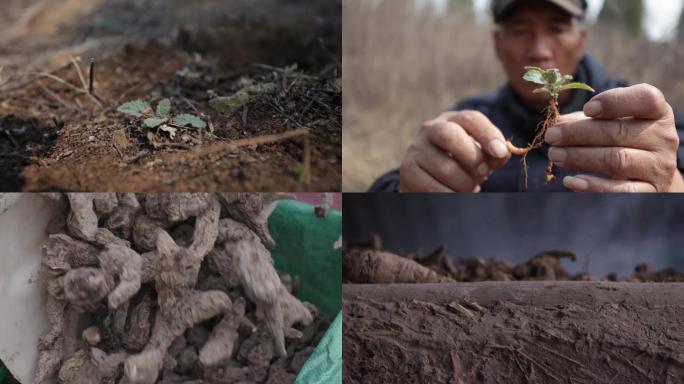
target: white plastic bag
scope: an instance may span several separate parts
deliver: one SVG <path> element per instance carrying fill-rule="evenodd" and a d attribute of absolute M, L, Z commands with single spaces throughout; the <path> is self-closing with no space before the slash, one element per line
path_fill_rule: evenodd
<path fill-rule="evenodd" d="M 0 194 L 0 358 L 12 374 L 22 383 L 32 383 L 38 356 L 36 345 L 40 336 L 47 328 L 48 324 L 45 309 L 45 295 L 39 275 L 43 243 L 47 240 L 46 228 L 49 220 L 54 214 L 52 205 L 38 194 L 6 194 Z"/>

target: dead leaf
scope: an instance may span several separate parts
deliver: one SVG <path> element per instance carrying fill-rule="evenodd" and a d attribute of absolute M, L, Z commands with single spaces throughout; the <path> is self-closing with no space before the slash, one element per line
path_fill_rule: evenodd
<path fill-rule="evenodd" d="M 113 144 L 118 151 L 123 152 L 130 146 L 130 143 L 127 137 L 125 130 L 121 129 L 122 130 L 118 130 L 113 133 Z"/>
<path fill-rule="evenodd" d="M 164 131 L 168 133 L 171 139 L 174 139 L 177 131 L 177 129 L 168 125 L 164 124 L 162 124 L 159 128 L 159 130 Z"/>
<path fill-rule="evenodd" d="M 159 141 L 157 137 L 152 131 L 148 131 L 146 137 L 151 145 L 153 146 L 153 148 L 157 149 L 159 148 L 161 143 Z"/>

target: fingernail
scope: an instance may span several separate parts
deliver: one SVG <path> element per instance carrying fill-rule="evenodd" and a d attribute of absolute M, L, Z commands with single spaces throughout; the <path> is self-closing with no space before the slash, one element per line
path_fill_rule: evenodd
<path fill-rule="evenodd" d="M 508 150 L 504 142 L 498 139 L 494 139 L 489 145 L 489 153 L 496 158 L 505 158 L 508 154 Z"/>
<path fill-rule="evenodd" d="M 545 141 L 550 144 L 555 144 L 561 141 L 561 131 L 560 127 L 556 126 L 554 126 L 549 128 L 548 129 L 545 136 Z"/>
<path fill-rule="evenodd" d="M 587 180 L 575 177 L 568 176 L 563 179 L 563 183 L 566 188 L 571 189 L 575 191 L 584 191 L 588 190 L 589 186 L 589 184 Z"/>
<path fill-rule="evenodd" d="M 482 177 L 486 177 L 489 175 L 490 169 L 489 171 L 489 167 L 486 163 L 482 163 L 476 170 L 477 174 Z"/>
<path fill-rule="evenodd" d="M 561 148 L 551 147 L 548 152 L 548 156 L 551 161 L 555 163 L 563 163 L 565 160 L 567 156 L 567 151 Z"/>
<path fill-rule="evenodd" d="M 602 111 L 602 106 L 601 102 L 597 100 L 594 100 L 589 102 L 584 106 L 583 110 L 585 114 L 586 115 L 590 117 L 600 115 Z"/>

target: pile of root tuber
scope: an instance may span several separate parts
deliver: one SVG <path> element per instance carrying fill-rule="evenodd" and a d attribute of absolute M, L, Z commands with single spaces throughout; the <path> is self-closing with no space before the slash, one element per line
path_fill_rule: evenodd
<path fill-rule="evenodd" d="M 523 281 L 530 280 L 553 281 L 593 281 L 597 279 L 585 272 L 572 275 L 565 270 L 561 263 L 562 258 L 576 261 L 576 255 L 570 251 L 552 250 L 541 252 L 526 261 L 514 266 L 503 260 L 486 260 L 479 258 L 454 259 L 448 255 L 443 245 L 426 255 L 415 253 L 400 255 L 382 250 L 382 240 L 376 236 L 370 240 L 345 244 L 343 260 L 343 281 L 347 283 L 370 284 L 475 282 L 488 281 Z M 634 273 L 619 280 L 626 282 L 684 282 L 684 272 L 669 268 L 659 271 L 651 271 L 647 264 L 639 264 L 634 268 Z M 619 281 L 615 274 L 611 274 L 602 279 L 606 281 Z"/>
<path fill-rule="evenodd" d="M 45 197 L 57 206 L 59 213 L 49 225 L 42 263 L 42 276 L 47 292 L 47 310 L 50 328 L 39 340 L 39 358 L 35 383 L 55 382 L 75 384 L 116 383 L 128 384 L 177 383 L 292 383 L 330 323 L 312 304 L 301 301 L 294 296 L 298 283 L 297 278 L 275 270 L 269 249 L 276 245 L 268 230 L 267 219 L 278 200 L 288 196 L 277 194 L 221 193 L 134 194 L 129 193 L 46 193 Z"/>

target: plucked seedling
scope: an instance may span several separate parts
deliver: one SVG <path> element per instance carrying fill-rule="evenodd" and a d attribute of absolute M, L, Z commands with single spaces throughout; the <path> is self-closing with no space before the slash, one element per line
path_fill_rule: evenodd
<path fill-rule="evenodd" d="M 171 139 L 174 138 L 178 129 L 204 129 L 208 125 L 200 118 L 191 114 L 185 114 L 171 115 L 171 101 L 168 99 L 163 99 L 157 105 L 156 109 L 153 109 L 149 103 L 143 100 L 136 100 L 124 103 L 118 107 L 117 111 L 141 119 L 144 126 L 150 129 L 157 129 L 168 133 Z"/>
<path fill-rule="evenodd" d="M 544 109 L 545 118 L 538 128 L 536 136 L 530 144 L 524 148 L 519 148 L 513 145 L 510 141 L 507 143 L 509 151 L 515 155 L 523 156 L 523 171 L 526 188 L 528 183 L 527 160 L 527 156 L 531 150 L 541 148 L 544 142 L 545 135 L 547 129 L 555 124 L 560 114 L 559 112 L 558 99 L 560 92 L 573 89 L 579 89 L 594 92 L 594 89 L 583 83 L 579 82 L 572 82 L 573 78 L 571 75 L 562 75 L 558 69 L 553 68 L 545 70 L 538 67 L 526 66 L 526 72 L 522 78 L 527 81 L 542 85 L 542 87 L 534 90 L 533 93 L 548 93 L 550 97 L 548 107 Z M 553 162 L 549 160 L 546 172 L 546 182 L 549 183 L 555 180 L 553 173 Z"/>

